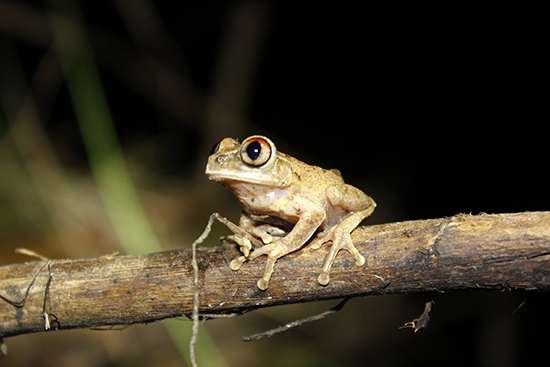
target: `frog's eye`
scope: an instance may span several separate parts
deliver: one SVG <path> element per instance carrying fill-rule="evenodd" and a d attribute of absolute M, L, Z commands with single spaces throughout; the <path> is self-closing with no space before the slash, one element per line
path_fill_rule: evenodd
<path fill-rule="evenodd" d="M 240 150 L 240 154 L 242 161 L 251 166 L 258 167 L 266 165 L 266 163 L 271 162 L 275 159 L 276 153 L 276 149 L 274 143 L 266 137 L 260 136 L 252 136 L 243 141 Z"/>
<path fill-rule="evenodd" d="M 218 152 L 221 142 L 220 140 L 219 142 L 215 144 L 212 148 L 210 152 L 210 155 L 212 155 L 216 153 L 217 152 Z"/>

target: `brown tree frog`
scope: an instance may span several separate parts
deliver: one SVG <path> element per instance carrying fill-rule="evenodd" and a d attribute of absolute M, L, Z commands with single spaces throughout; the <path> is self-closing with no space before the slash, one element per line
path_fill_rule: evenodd
<path fill-rule="evenodd" d="M 263 255 L 268 255 L 263 277 L 257 283 L 258 289 L 267 290 L 276 260 L 302 248 L 309 240 L 312 248 L 317 249 L 331 241 L 332 245 L 317 280 L 322 285 L 328 285 L 330 269 L 339 251 L 344 248 L 351 254 L 357 266 L 365 265 L 365 258 L 361 255 L 353 244 L 350 234 L 362 221 L 372 213 L 376 206 L 375 201 L 358 189 L 345 183 L 338 170 L 328 170 L 305 163 L 277 150 L 273 142 L 265 136 L 255 135 L 247 138 L 240 144 L 236 139 L 225 138 L 214 147 L 208 161 L 205 172 L 209 179 L 220 183 L 230 189 L 239 201 L 244 210 L 238 226 L 255 237 L 261 238 L 264 246 L 253 249 L 250 240 L 241 234 L 230 236 L 240 247 L 242 255 L 232 261 L 229 266 L 236 272 L 246 260 L 253 260 Z"/>

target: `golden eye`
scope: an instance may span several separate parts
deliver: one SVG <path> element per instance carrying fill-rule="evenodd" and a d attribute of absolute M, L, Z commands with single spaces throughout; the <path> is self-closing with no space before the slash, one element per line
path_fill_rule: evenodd
<path fill-rule="evenodd" d="M 276 149 L 274 144 L 268 138 L 261 136 L 252 136 L 243 141 L 240 150 L 240 154 L 242 161 L 251 166 L 258 167 L 262 166 L 274 159 L 276 153 Z"/>

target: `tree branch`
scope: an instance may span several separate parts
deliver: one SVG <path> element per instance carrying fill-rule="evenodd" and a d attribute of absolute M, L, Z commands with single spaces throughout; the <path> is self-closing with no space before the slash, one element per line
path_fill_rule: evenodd
<path fill-rule="evenodd" d="M 265 262 L 262 258 L 244 264 L 240 271 L 232 271 L 228 264 L 238 253 L 235 245 L 226 243 L 212 247 L 197 248 L 200 288 L 200 303 L 199 312 L 202 316 L 240 314 L 260 307 L 356 296 L 464 289 L 516 289 L 548 291 L 550 286 L 550 212 L 488 215 L 460 215 L 447 218 L 385 224 L 357 228 L 352 234 L 358 249 L 368 260 L 364 267 L 356 267 L 350 255 L 344 251 L 339 254 L 331 272 L 331 282 L 326 286 L 318 285 L 317 280 L 328 246 L 316 251 L 307 247 L 278 261 L 268 289 L 262 292 L 255 285 L 262 273 Z M 191 262 L 191 250 L 179 250 L 136 256 L 74 260 L 53 260 L 45 267 L 46 260 L 0 267 L 0 295 L 12 302 L 0 299 L 0 338 L 45 330 L 45 318 L 49 317 L 52 328 L 65 329 L 143 323 L 184 315 L 190 317 L 193 307 L 193 270 Z M 22 301 L 31 283 L 26 303 L 16 304 Z"/>

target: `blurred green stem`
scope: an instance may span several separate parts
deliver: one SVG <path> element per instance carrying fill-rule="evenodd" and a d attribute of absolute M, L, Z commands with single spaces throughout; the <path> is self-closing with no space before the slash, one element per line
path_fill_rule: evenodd
<path fill-rule="evenodd" d="M 54 36 L 54 43 L 60 59 L 78 122 L 96 182 L 111 221 L 125 252 L 131 254 L 143 254 L 163 250 L 149 222 L 130 177 L 118 140 L 98 70 L 90 47 L 87 41 L 76 2 L 56 0 L 51 2 L 54 10 L 50 15 L 50 22 Z M 226 364 L 217 348 L 208 335 L 203 335 L 201 342 L 197 344 L 197 352 L 202 365 L 225 366 Z M 169 323 L 167 328 L 182 356 L 189 363 L 188 343 L 190 331 L 181 324 L 176 326 Z"/>
<path fill-rule="evenodd" d="M 74 9 L 75 4 L 71 2 L 55 1 L 56 5 L 63 3 L 63 10 L 67 10 L 71 13 L 66 17 L 59 12 L 54 13 L 49 17 L 54 36 L 54 43 L 60 59 L 73 105 L 95 179 L 109 216 L 124 251 L 129 254 L 143 254 L 163 250 L 146 216 L 129 174 L 118 140 L 97 67 L 91 50 L 87 42 L 82 25 L 73 14 L 78 14 L 78 9 Z M 71 5 L 73 9 L 67 9 Z"/>

